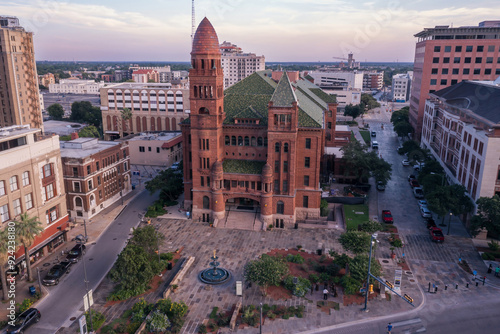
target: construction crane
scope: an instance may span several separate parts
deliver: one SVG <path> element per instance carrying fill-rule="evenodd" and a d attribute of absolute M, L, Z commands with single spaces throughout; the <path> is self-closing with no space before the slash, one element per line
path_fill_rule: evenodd
<path fill-rule="evenodd" d="M 355 59 L 353 57 L 353 53 L 349 51 L 348 58 L 340 57 L 331 57 L 334 59 L 347 60 L 347 64 L 348 68 L 353 68 L 355 63 Z"/>

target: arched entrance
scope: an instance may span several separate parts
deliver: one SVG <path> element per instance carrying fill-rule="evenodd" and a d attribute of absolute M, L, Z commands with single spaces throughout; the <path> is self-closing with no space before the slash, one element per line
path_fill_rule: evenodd
<path fill-rule="evenodd" d="M 247 197 L 236 197 L 226 198 L 225 213 L 225 222 L 224 227 L 232 229 L 253 230 L 260 230 L 262 227 L 262 223 L 259 218 L 261 213 L 259 198 L 251 195 Z"/>

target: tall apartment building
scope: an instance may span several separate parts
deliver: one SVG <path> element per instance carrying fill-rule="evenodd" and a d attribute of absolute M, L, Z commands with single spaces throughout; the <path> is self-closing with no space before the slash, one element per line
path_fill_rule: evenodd
<path fill-rule="evenodd" d="M 326 147 L 335 145 L 338 140 L 336 121 L 336 99 L 306 80 L 300 79 L 293 83 L 285 73 L 278 78 L 269 71 L 259 71 L 223 91 L 224 78 L 217 35 L 209 20 L 205 17 L 198 27 L 194 37 L 191 55 L 190 88 L 191 113 L 189 118 L 181 123 L 183 138 L 185 206 L 192 207 L 193 221 L 213 221 L 222 225 L 234 221 L 259 230 L 271 224 L 279 228 L 294 228 L 296 220 L 318 219 L 320 214 L 321 189 L 320 184 L 320 170 Z"/>
<path fill-rule="evenodd" d="M 190 112 L 189 94 L 189 90 L 172 84 L 154 83 L 141 84 L 139 83 L 119 83 L 121 84 L 109 85 L 101 89 L 101 107 L 103 123 L 104 136 L 106 140 L 117 139 L 131 134 L 143 132 L 166 131 L 174 131 L 179 130 L 178 124 L 188 117 Z M 127 121 L 121 119 L 121 112 L 124 108 L 128 108 L 132 113 L 132 118 Z"/>
<path fill-rule="evenodd" d="M 66 229 L 68 225 L 68 217 L 59 144 L 59 137 L 55 135 L 43 135 L 41 129 L 30 129 L 29 125 L 4 127 L 0 131 L 0 210 L 1 224 L 0 228 L 4 228 L 10 221 L 19 220 L 20 213 L 27 213 L 30 218 L 35 217 L 42 223 L 43 231 L 35 240 L 30 249 L 30 256 L 31 262 L 35 262 L 54 249 L 66 240 Z M 17 252 L 15 257 L 17 262 L 23 261 L 25 250 L 21 247 Z"/>
<path fill-rule="evenodd" d="M 118 201 L 131 191 L 130 156 L 127 141 L 119 142 L 100 141 L 95 138 L 78 138 L 73 140 L 61 143 L 61 155 L 64 174 L 64 178 L 67 194 L 67 207 L 72 218 L 76 221 L 88 220 L 110 205 Z"/>
<path fill-rule="evenodd" d="M 158 71 L 154 69 L 137 69 L 132 72 L 132 80 L 134 80 L 134 82 L 141 83 L 159 83 L 160 81 L 160 75 Z"/>
<path fill-rule="evenodd" d="M 408 72 L 403 74 L 397 74 L 393 76 L 392 81 L 392 99 L 397 102 L 405 102 L 409 99 L 410 95 L 411 84 L 413 76 L 413 71 Z"/>
<path fill-rule="evenodd" d="M 43 128 L 43 122 L 42 115 L 39 104 L 39 97 L 38 78 L 35 59 L 33 41 L 33 32 L 28 32 L 20 25 L 17 17 L 0 16 L 0 123 L 0 127 L 29 124 L 33 128 Z"/>
<path fill-rule="evenodd" d="M 383 82 L 384 72 L 382 71 L 380 72 L 374 71 L 372 72 L 364 72 L 363 75 L 363 91 L 367 91 L 380 90 L 383 88 Z"/>
<path fill-rule="evenodd" d="M 463 184 L 474 202 L 480 197 L 491 197 L 496 194 L 500 196 L 500 86 L 489 83 L 465 81 L 432 93 L 426 102 L 424 110 L 422 136 L 421 141 L 423 146 L 429 149 L 433 155 L 441 164 L 452 183 Z"/>
<path fill-rule="evenodd" d="M 415 138 L 419 139 L 421 134 L 425 103 L 431 93 L 455 84 L 465 80 L 475 81 L 480 80 L 491 80 L 500 75 L 500 21 L 485 21 L 476 26 L 453 27 L 445 26 L 437 26 L 433 28 L 427 28 L 413 36 L 418 38 L 415 51 L 414 72 L 414 77 L 411 90 L 410 105 L 410 122 L 415 129 Z"/>
<path fill-rule="evenodd" d="M 229 42 L 224 41 L 220 46 L 222 65 L 224 77 L 224 88 L 227 88 L 258 71 L 265 70 L 265 56 L 258 56 L 253 53 L 243 53 L 242 49 L 236 45 Z"/>

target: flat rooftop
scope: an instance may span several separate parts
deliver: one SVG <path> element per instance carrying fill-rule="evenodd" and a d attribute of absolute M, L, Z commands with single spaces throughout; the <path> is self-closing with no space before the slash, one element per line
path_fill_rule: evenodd
<path fill-rule="evenodd" d="M 0 128 L 0 141 L 2 141 L 30 133 L 35 133 L 40 131 L 40 129 L 35 128 L 31 129 L 29 125 L 13 125 L 15 126 L 1 127 Z"/>
<path fill-rule="evenodd" d="M 182 135 L 183 134 L 179 131 L 180 132 L 171 132 L 149 133 L 142 133 L 130 138 L 127 138 L 128 141 L 137 141 L 142 140 L 140 141 L 149 140 L 166 141 L 170 141 Z"/>
<path fill-rule="evenodd" d="M 83 124 L 70 122 L 51 120 L 47 121 L 43 122 L 44 127 L 44 131 L 47 133 L 54 133 L 60 136 L 67 135 L 69 135 L 74 132 L 77 132 L 84 128 L 87 125 Z"/>
<path fill-rule="evenodd" d="M 60 142 L 61 157 L 66 158 L 78 158 L 76 159 L 84 158 L 89 156 L 100 152 L 115 146 L 122 144 L 119 142 L 105 141 L 101 141 L 96 138 L 78 138 L 73 140 L 65 142 Z"/>

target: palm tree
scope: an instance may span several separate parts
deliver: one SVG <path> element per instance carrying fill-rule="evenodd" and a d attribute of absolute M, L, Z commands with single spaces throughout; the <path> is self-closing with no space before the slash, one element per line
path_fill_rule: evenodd
<path fill-rule="evenodd" d="M 2 286 L 3 294 L 3 300 L 7 300 L 8 293 L 7 288 L 7 282 L 5 270 L 5 265 L 7 262 L 9 254 L 8 249 L 8 233 L 6 229 L 2 229 L 4 230 L 0 230 L 0 277 Z"/>
<path fill-rule="evenodd" d="M 17 222 L 16 227 L 16 233 L 19 239 L 19 242 L 24 246 L 26 267 L 27 267 L 28 279 L 30 281 L 32 281 L 32 274 L 30 262 L 29 251 L 29 247 L 31 247 L 36 237 L 43 231 L 42 224 L 38 219 L 38 217 L 34 217 L 30 218 L 27 213 L 22 213 L 20 216 L 20 222 Z"/>

